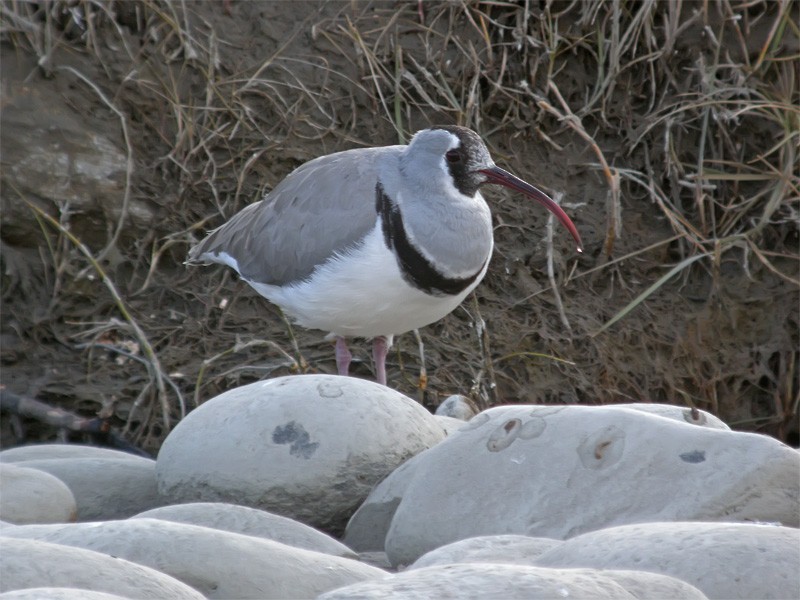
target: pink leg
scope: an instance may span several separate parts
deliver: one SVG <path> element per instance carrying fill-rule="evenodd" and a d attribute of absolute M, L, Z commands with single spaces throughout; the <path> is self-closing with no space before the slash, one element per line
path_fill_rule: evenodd
<path fill-rule="evenodd" d="M 391 342 L 384 336 L 378 336 L 373 339 L 373 358 L 375 365 L 377 382 L 383 385 L 387 384 L 385 363 L 386 357 L 391 346 Z"/>
<path fill-rule="evenodd" d="M 346 376 L 349 374 L 349 366 L 352 359 L 352 355 L 348 348 L 346 341 L 343 337 L 337 336 L 335 346 L 335 352 L 338 374 Z"/>

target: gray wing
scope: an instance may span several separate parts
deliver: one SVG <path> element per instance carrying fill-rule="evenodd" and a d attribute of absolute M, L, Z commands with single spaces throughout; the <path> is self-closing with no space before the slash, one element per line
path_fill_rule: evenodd
<path fill-rule="evenodd" d="M 357 245 L 376 223 L 375 193 L 379 160 L 401 152 L 402 145 L 378 148 L 355 149 L 320 157 L 300 166 L 275 187 L 264 199 L 246 207 L 190 250 L 186 264 L 231 263 L 219 257 L 222 252 L 234 259 L 243 278 L 273 285 L 285 285 L 305 278 L 319 265 L 336 253 Z"/>

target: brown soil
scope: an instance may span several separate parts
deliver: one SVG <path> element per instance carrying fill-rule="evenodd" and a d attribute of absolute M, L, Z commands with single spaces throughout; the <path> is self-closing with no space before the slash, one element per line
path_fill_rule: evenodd
<path fill-rule="evenodd" d="M 312 157 L 346 148 L 397 143 L 430 124 L 458 122 L 482 132 L 498 164 L 560 196 L 583 236 L 587 251 L 579 256 L 559 226 L 547 244 L 545 211 L 514 195 L 487 189 L 496 225 L 496 249 L 488 275 L 475 294 L 450 316 L 422 331 L 429 380 L 426 393 L 418 389 L 419 355 L 413 334 L 399 337 L 388 364 L 390 385 L 433 407 L 451 393 L 468 394 L 481 404 L 659 402 L 690 405 L 715 413 L 735 428 L 762 431 L 796 444 L 799 394 L 798 177 L 794 155 L 798 123 L 797 4 L 720 2 L 671 12 L 666 3 L 616 14 L 611 3 L 532 3 L 526 7 L 492 3 L 242 2 L 187 3 L 158 1 L 97 4 L 86 2 L 6 3 L 2 47 L 3 108 L 29 114 L 32 125 L 11 124 L 3 110 L 2 385 L 86 416 L 104 414 L 141 446 L 155 452 L 166 434 L 165 409 L 172 427 L 183 411 L 233 386 L 298 371 L 335 373 L 332 348 L 320 333 L 288 328 L 276 309 L 223 269 L 187 269 L 181 264 L 192 241 L 279 182 L 293 168 Z M 123 208 L 125 173 L 109 188 L 92 188 L 68 207 L 21 181 L 17 167 L 31 150 L 24 133 L 44 118 L 62 138 L 96 131 L 133 159 L 128 202 Z M 54 437 L 53 429 L 4 415 L 2 444 Z M 679 263 L 679 271 L 611 327 L 600 332 L 604 324 Z M 372 378 L 368 343 L 355 342 L 355 376 Z M 62 229 L 35 217 L 26 199 L 55 217 Z M 67 228 L 100 263 L 94 266 L 65 234 Z M 102 282 L 101 267 L 120 299 Z"/>

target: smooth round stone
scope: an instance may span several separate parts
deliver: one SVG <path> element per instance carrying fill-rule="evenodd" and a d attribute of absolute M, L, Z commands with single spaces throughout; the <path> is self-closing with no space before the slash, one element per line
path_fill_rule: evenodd
<path fill-rule="evenodd" d="M 454 434 L 466 424 L 466 421 L 451 417 L 438 415 L 433 415 L 448 437 Z"/>
<path fill-rule="evenodd" d="M 129 598 L 164 600 L 203 600 L 204 596 L 190 587 L 163 573 L 120 558 L 113 557 L 99 552 L 31 539 L 14 539 L 3 536 L 0 540 L 0 574 L 0 592 L 39 587 L 63 587 L 90 590 L 120 595 Z M 74 525 L 32 525 L 14 527 L 10 531 L 34 527 L 74 527 Z"/>
<path fill-rule="evenodd" d="M 13 463 L 31 460 L 48 459 L 100 458 L 128 459 L 139 460 L 143 457 L 112 449 L 86 445 L 74 444 L 33 444 L 6 449 L 0 452 L 0 462 Z"/>
<path fill-rule="evenodd" d="M 161 507 L 144 512 L 131 518 L 151 518 L 202 526 L 268 539 L 295 547 L 353 559 L 359 556 L 346 546 L 328 535 L 299 522 L 291 519 L 253 508 L 224 503 L 188 503 Z"/>
<path fill-rule="evenodd" d="M 480 412 L 474 402 L 465 396 L 456 394 L 450 396 L 441 403 L 436 409 L 435 414 L 441 416 L 445 416 L 458 419 L 463 421 L 467 421 Z"/>
<path fill-rule="evenodd" d="M 48 587 L 44 588 L 30 588 L 12 591 L 0 594 L 0 599 L 5 600 L 127 600 L 125 597 L 103 592 L 92 591 L 83 589 L 56 587 Z"/>
<path fill-rule="evenodd" d="M 63 525 L 39 525 L 19 526 L 6 531 L 4 535 L 73 546 L 104 553 L 159 570 L 187 584 L 211 599 L 260 599 L 313 598 L 325 591 L 353 583 L 385 576 L 385 571 L 348 559 L 302 549 L 265 539 L 199 526 L 147 518 Z"/>
<path fill-rule="evenodd" d="M 275 378 L 233 389 L 205 403 L 188 415 L 167 437 L 156 460 L 159 490 L 174 503 L 200 500 L 237 503 L 274 512 L 332 532 L 341 531 L 348 518 L 377 482 L 409 458 L 443 440 L 444 433 L 431 414 L 414 401 L 378 383 L 353 378 L 327 375 L 305 375 Z"/>
<path fill-rule="evenodd" d="M 601 569 L 640 569 L 676 577 L 695 586 L 711 599 L 777 599 L 800 598 L 800 531 L 792 528 L 756 524 L 693 522 L 661 522 L 619 526 L 580 535 L 541 555 L 536 561 L 537 565 L 556 568 L 587 567 Z"/>
<path fill-rule="evenodd" d="M 62 481 L 68 486 L 75 498 L 77 505 L 77 521 L 87 521 L 126 518 L 137 513 L 165 504 L 165 500 L 160 497 L 157 490 L 155 474 L 155 461 L 148 459 L 136 457 L 122 459 L 112 458 L 86 457 L 88 458 L 62 458 L 38 459 L 15 463 L 17 465 L 40 470 L 49 473 Z"/>
<path fill-rule="evenodd" d="M 19 524 L 68 522 L 76 520 L 77 512 L 76 501 L 71 491 L 60 479 L 40 470 L 23 467 L 13 464 L 0 464 L 0 517 L 8 523 Z"/>
<path fill-rule="evenodd" d="M 691 408 L 665 404 L 651 403 L 628 403 L 613 405 L 622 408 L 627 408 L 644 412 L 703 427 L 708 427 L 716 429 L 730 430 L 730 427 L 720 419 L 711 413 L 698 409 L 693 413 Z"/>
<path fill-rule="evenodd" d="M 508 535 L 484 536 L 465 539 L 432 550 L 417 559 L 408 569 L 414 569 L 446 564 L 461 563 L 490 563 L 532 565 L 541 554 L 560 545 L 563 541 L 546 538 L 540 538 L 510 534 Z"/>
<path fill-rule="evenodd" d="M 638 522 L 682 520 L 765 521 L 798 526 L 800 453 L 768 436 L 703 427 L 641 411 L 613 406 L 566 406 L 554 407 L 517 405 L 492 408 L 474 417 L 456 434 L 416 458 L 402 474 L 402 495 L 385 538 L 385 549 L 393 565 L 409 564 L 426 552 L 453 541 L 469 537 L 507 533 L 561 539 L 613 525 Z M 382 494 L 393 487 L 391 474 L 372 494 Z M 371 496 L 360 509 L 367 514 L 373 505 Z"/>
<path fill-rule="evenodd" d="M 492 598 L 507 600 L 547 600 L 562 598 L 632 600 L 636 598 L 681 598 L 687 600 L 704 600 L 705 596 L 688 584 L 674 579 L 649 573 L 617 573 L 588 569 L 573 569 L 565 570 L 506 564 L 471 563 L 443 565 L 405 571 L 382 579 L 352 585 L 323 594 L 318 600 L 394 600 L 456 598 Z M 642 595 L 635 595 L 625 587 L 627 585 Z M 668 595 L 657 595 L 667 590 Z"/>

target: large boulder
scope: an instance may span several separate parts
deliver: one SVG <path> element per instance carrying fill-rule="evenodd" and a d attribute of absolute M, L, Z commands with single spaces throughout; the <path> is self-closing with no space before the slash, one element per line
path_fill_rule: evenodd
<path fill-rule="evenodd" d="M 798 526 L 800 453 L 769 437 L 698 426 L 629 408 L 576 406 L 509 406 L 490 409 L 473 418 L 458 433 L 421 455 L 399 477 L 405 482 L 386 539 L 386 551 L 393 564 L 408 564 L 427 551 L 456 540 L 474 536 L 510 533 L 564 539 L 592 530 L 625 523 L 669 520 L 772 521 Z M 391 488 L 392 475 L 377 488 L 386 509 L 386 490 Z M 367 511 L 372 502 L 369 498 L 360 511 Z"/>
<path fill-rule="evenodd" d="M 159 570 L 180 580 L 213 599 L 257 599 L 312 598 L 325 591 L 364 580 L 386 576 L 384 571 L 352 560 L 301 549 L 265 539 L 204 527 L 154 519 L 130 519 L 130 520 L 62 525 L 36 525 L 20 526 L 4 530 L 4 536 L 31 539 L 94 550 Z"/>
<path fill-rule="evenodd" d="M 423 453 L 404 464 L 377 485 L 348 522 L 344 538 L 345 543 L 350 547 L 361 552 L 383 551 L 385 544 L 385 539 L 395 512 L 409 484 L 412 480 L 418 464 L 427 460 L 427 453 Z M 670 418 L 677 421 L 705 427 L 729 429 L 724 423 L 709 413 L 668 405 L 646 403 L 648 404 L 629 404 L 617 406 L 654 414 Z M 453 395 L 447 400 L 453 403 L 460 402 L 463 397 Z M 474 428 L 475 424 L 466 423 L 458 428 L 458 432 L 467 425 L 466 430 Z M 539 406 L 530 409 L 547 411 L 549 407 Z M 486 417 L 481 415 L 476 418 L 484 423 Z"/>
<path fill-rule="evenodd" d="M 70 489 L 59 479 L 41 470 L 22 467 L 17 465 L 0 463 L 0 516 L 4 521 L 15 524 L 52 523 L 75 521 L 77 514 L 76 501 Z"/>
<path fill-rule="evenodd" d="M 123 458 L 94 457 L 80 458 L 56 458 L 28 460 L 14 463 L 18 466 L 37 469 L 49 473 L 64 482 L 74 495 L 77 505 L 77 521 L 86 521 L 126 518 L 143 511 L 166 503 L 158 494 L 155 475 L 155 461 L 135 456 L 127 456 Z"/>
<path fill-rule="evenodd" d="M 432 415 L 414 401 L 384 386 L 356 378 L 325 375 L 305 375 L 276 378 L 233 389 L 205 403 L 188 415 L 167 437 L 156 460 L 159 490 L 174 503 L 202 500 L 236 503 L 275 512 L 337 534 L 375 484 L 409 458 L 441 441 L 445 434 Z"/>
<path fill-rule="evenodd" d="M 459 598 L 493 598 L 507 600 L 549 600 L 555 598 L 605 599 L 614 600 L 662 598 L 680 598 L 684 600 L 705 600 L 705 595 L 685 582 L 666 576 L 636 571 L 604 571 L 588 569 L 552 569 L 529 566 L 504 564 L 472 563 L 436 566 L 406 571 L 381 579 L 355 584 L 323 594 L 318 600 L 393 600 Z"/>
<path fill-rule="evenodd" d="M 106 118 L 67 102 L 53 100 L 63 94 L 62 86 L 74 85 L 74 77 L 70 75 L 49 79 L 36 78 L 36 84 L 31 86 L 30 79 L 38 65 L 18 52 L 3 54 L 3 101 L 0 113 L 0 146 L 4 167 L 0 173 L 0 183 L 8 190 L 17 190 L 14 194 L 0 194 L 0 223 L 4 239 L 16 244 L 33 245 L 32 240 L 41 240 L 40 224 L 33 212 L 19 198 L 18 193 L 52 213 L 57 206 L 68 205 L 73 215 L 80 215 L 71 225 L 81 239 L 90 246 L 105 243 L 106 227 L 99 225 L 124 218 L 140 227 L 152 226 L 156 215 L 153 202 L 134 197 L 124 204 L 126 182 L 130 165 L 122 136 L 122 125 L 118 122 L 109 126 Z"/>
<path fill-rule="evenodd" d="M 3 536 L 0 540 L 0 592 L 42 587 L 72 588 L 102 592 L 138 599 L 203 600 L 204 596 L 194 589 L 159 571 L 99 552 L 31 539 L 14 539 Z M 30 527 L 52 527 L 47 525 L 41 525 L 10 528 L 2 533 Z"/>
<path fill-rule="evenodd" d="M 742 523 L 663 522 L 627 525 L 600 530 L 578 536 L 541 555 L 536 561 L 538 566 L 565 568 L 638 569 L 669 575 L 691 583 L 711 599 L 779 599 L 800 598 L 800 531 L 794 528 Z"/>
<path fill-rule="evenodd" d="M 330 536 L 304 524 L 282 516 L 253 508 L 224 503 L 188 503 L 155 508 L 131 518 L 150 518 L 202 526 L 268 539 L 299 548 L 355 559 L 358 555 L 347 547 Z"/>

